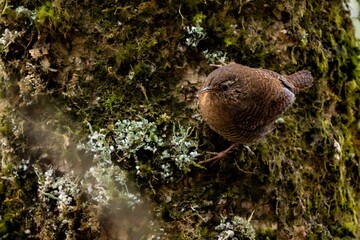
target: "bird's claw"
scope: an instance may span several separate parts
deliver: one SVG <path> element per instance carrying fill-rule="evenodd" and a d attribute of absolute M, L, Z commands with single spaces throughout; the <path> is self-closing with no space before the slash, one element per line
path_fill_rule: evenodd
<path fill-rule="evenodd" d="M 210 154 L 215 155 L 214 157 L 207 159 L 204 160 L 199 162 L 199 164 L 202 164 L 207 163 L 213 161 L 215 162 L 213 164 L 219 160 L 225 157 L 229 151 L 230 152 L 236 145 L 237 147 L 237 144 L 232 144 L 231 146 L 223 151 L 216 153 L 218 152 L 207 152 Z"/>

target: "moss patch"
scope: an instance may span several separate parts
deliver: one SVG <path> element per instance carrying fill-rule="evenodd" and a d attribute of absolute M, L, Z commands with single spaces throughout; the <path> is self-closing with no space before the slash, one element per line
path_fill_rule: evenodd
<path fill-rule="evenodd" d="M 7 100 L 8 109 L 2 109 L 1 132 L 5 143 L 2 152 L 0 195 L 4 203 L 1 208 L 0 237 L 18 238 L 51 236 L 55 239 L 69 237 L 104 238 L 111 235 L 115 238 L 159 236 L 165 238 L 194 239 L 212 238 L 241 233 L 239 225 L 254 230 L 258 239 L 321 238 L 359 238 L 359 137 L 359 51 L 345 2 L 311 1 L 304 2 L 294 1 L 188 1 L 176 2 L 146 1 L 97 2 L 91 1 L 9 1 L 1 3 L 0 33 L 0 77 L 3 99 Z M 209 64 L 234 61 L 245 65 L 270 69 L 283 74 L 290 74 L 301 69 L 310 69 L 316 80 L 312 88 L 298 95 L 295 105 L 291 108 L 264 141 L 251 147 L 255 156 L 240 147 L 221 162 L 204 168 L 195 163 L 206 158 L 206 151 L 223 151 L 229 144 L 214 133 L 202 122 L 196 107 L 196 92 L 205 77 L 212 69 Z M 109 197 L 104 201 L 95 198 L 90 192 Z M 80 150 L 76 147 L 92 140 L 92 144 Z M 253 239 L 252 230 L 250 235 L 240 234 L 243 239 Z M 142 204 L 128 205 L 138 198 Z M 57 184 L 48 186 L 47 177 Z M 41 220 L 43 216 L 51 216 L 47 221 Z M 125 226 L 119 230 L 114 225 Z"/>

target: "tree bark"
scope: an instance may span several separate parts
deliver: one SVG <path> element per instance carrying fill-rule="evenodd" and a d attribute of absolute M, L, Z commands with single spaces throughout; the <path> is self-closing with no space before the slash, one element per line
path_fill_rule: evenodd
<path fill-rule="evenodd" d="M 148 239 L 152 236 L 169 239 L 307 239 L 360 238 L 359 215 L 360 175 L 359 50 L 346 1 L 211 1 L 90 1 L 61 0 L 50 2 L 8 0 L 1 3 L 0 33 L 1 127 L 2 155 L 0 191 L 0 237 L 10 239 Z M 196 92 L 200 89 L 207 74 L 214 70 L 212 66 L 232 62 L 267 69 L 286 75 L 305 69 L 310 70 L 315 78 L 314 86 L 297 96 L 296 102 L 277 122 L 276 128 L 259 143 L 251 146 L 254 156 L 240 146 L 216 164 L 202 166 L 197 163 L 207 158 L 207 151 L 221 151 L 231 144 L 209 129 L 198 113 Z"/>

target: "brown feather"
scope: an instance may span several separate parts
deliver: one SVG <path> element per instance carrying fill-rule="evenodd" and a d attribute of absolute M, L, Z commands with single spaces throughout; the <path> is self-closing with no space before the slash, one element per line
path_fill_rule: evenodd
<path fill-rule="evenodd" d="M 312 85 L 313 79 L 310 72 L 305 70 L 298 72 L 288 76 L 284 76 L 269 70 L 252 68 L 237 64 L 230 64 L 219 68 L 210 73 L 207 78 L 205 84 L 206 89 L 199 92 L 199 101 L 200 111 L 204 119 L 213 130 L 232 142 L 243 144 L 247 144 L 256 142 L 264 136 L 273 128 L 275 120 L 294 102 L 296 93 Z"/>

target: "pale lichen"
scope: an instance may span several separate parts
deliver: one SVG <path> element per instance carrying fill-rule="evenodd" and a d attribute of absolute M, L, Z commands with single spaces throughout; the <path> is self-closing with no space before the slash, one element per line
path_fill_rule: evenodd
<path fill-rule="evenodd" d="M 200 24 L 201 24 L 201 20 L 197 20 L 199 21 L 196 21 L 194 26 L 188 26 L 185 28 L 189 36 L 185 40 L 185 44 L 192 47 L 196 47 L 199 43 L 202 40 L 206 37 L 206 33 L 204 29 Z"/>
<path fill-rule="evenodd" d="M 112 201 L 116 199 L 125 201 L 127 205 L 133 207 L 141 202 L 139 193 L 130 192 L 127 185 L 127 175 L 125 171 L 111 161 L 111 154 L 116 148 L 106 140 L 105 130 L 93 131 L 92 126 L 88 124 L 90 132 L 87 143 L 78 145 L 78 149 L 84 149 L 94 154 L 94 166 L 92 166 L 85 172 L 84 179 L 80 180 L 83 187 L 92 198 L 95 201 L 101 206 L 107 206 L 111 200 Z"/>
<path fill-rule="evenodd" d="M 147 168 L 142 161 L 144 157 L 152 159 L 148 164 L 154 169 L 158 169 L 152 174 L 159 174 L 163 179 L 170 180 L 174 172 L 178 170 L 186 172 L 189 171 L 192 165 L 196 165 L 195 160 L 200 154 L 197 151 L 198 144 L 196 140 L 190 136 L 192 131 L 190 127 L 186 127 L 179 124 L 173 124 L 171 132 L 167 123 L 162 129 L 158 129 L 157 124 L 141 117 L 139 120 L 130 120 L 126 119 L 117 121 L 112 131 L 102 129 L 94 132 L 89 124 L 90 133 L 88 142 L 85 144 L 80 144 L 79 148 L 88 150 L 94 153 L 95 159 L 102 169 L 114 168 L 111 158 L 112 153 L 119 157 L 113 160 L 119 162 L 125 161 L 130 162 L 134 161 L 136 165 L 135 167 L 137 176 L 143 177 L 147 175 Z M 109 143 L 106 139 L 107 134 L 111 134 L 113 141 Z M 118 169 L 118 176 L 123 171 Z M 147 153 L 147 156 L 145 156 L 139 153 Z M 116 170 L 108 171 L 104 172 L 113 172 Z"/>
<path fill-rule="evenodd" d="M 216 231 L 220 232 L 217 236 L 217 240 L 254 240 L 256 236 L 255 230 L 249 221 L 241 217 L 237 216 L 233 216 L 231 220 L 226 217 L 222 217 L 220 224 L 215 227 Z"/>

